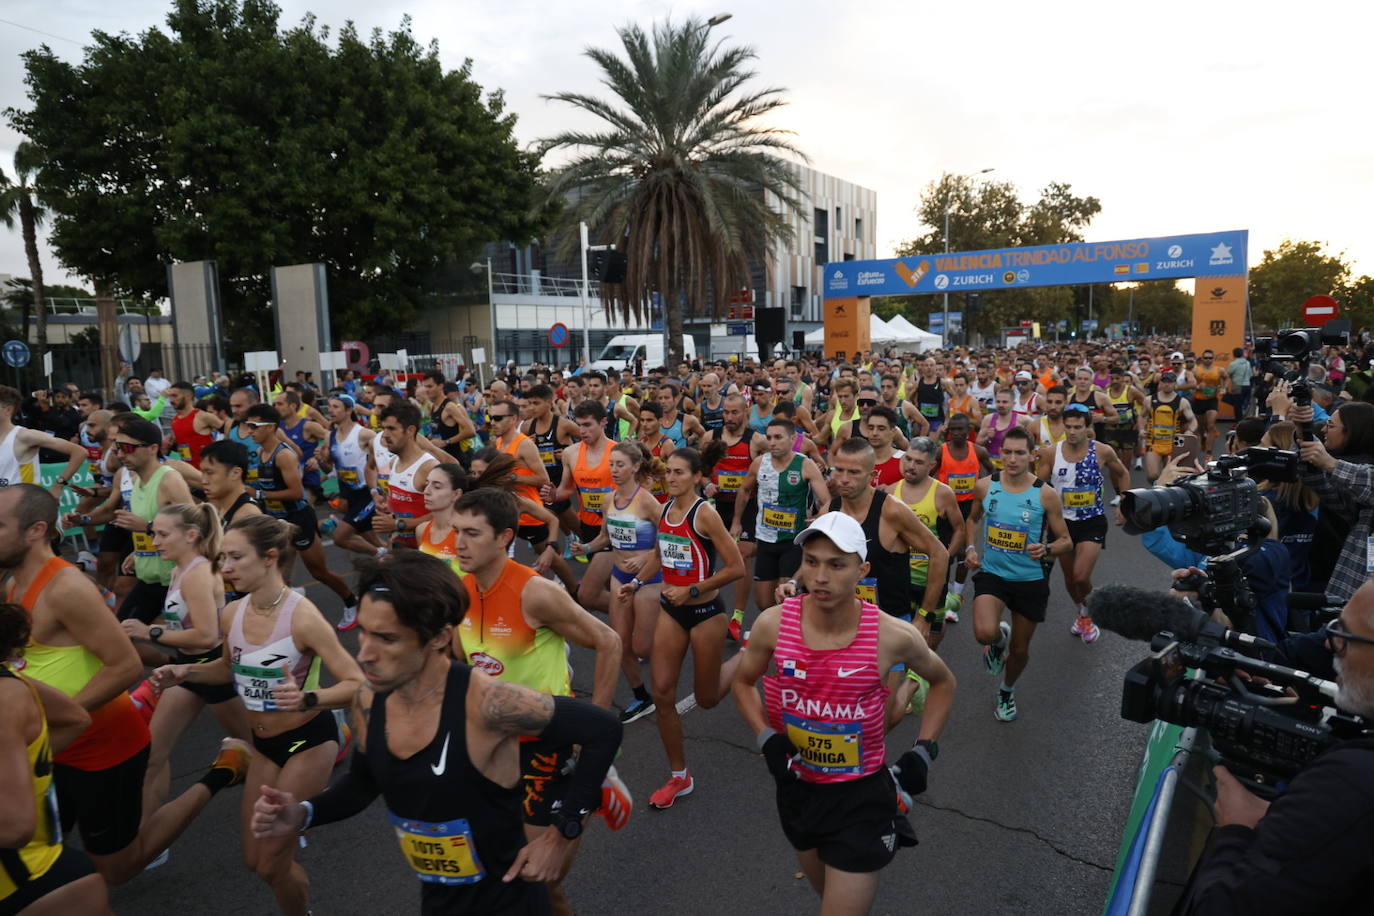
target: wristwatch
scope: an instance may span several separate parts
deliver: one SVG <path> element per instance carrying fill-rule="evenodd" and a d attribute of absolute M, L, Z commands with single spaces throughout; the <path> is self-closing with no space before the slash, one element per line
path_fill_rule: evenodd
<path fill-rule="evenodd" d="M 695 598 L 700 597 L 700 590 L 698 585 L 694 584 L 690 586 L 688 590 L 690 597 Z"/>
<path fill-rule="evenodd" d="M 404 518 L 397 518 L 395 531 L 400 532 L 404 532 L 406 529 L 406 522 Z"/>
<path fill-rule="evenodd" d="M 319 702 L 319 695 L 314 691 L 308 691 L 303 695 L 302 704 L 302 708 L 306 710 L 315 708 Z"/>
<path fill-rule="evenodd" d="M 637 592 L 643 587 L 644 583 L 637 577 L 633 577 L 630 583 L 635 591 Z"/>
<path fill-rule="evenodd" d="M 69 483 L 69 479 L 65 477 L 60 476 L 55 478 L 55 483 L 65 487 Z"/>
<path fill-rule="evenodd" d="M 148 639 L 154 643 L 158 643 L 164 632 L 164 628 L 159 626 L 151 626 L 148 631 Z"/>
<path fill-rule="evenodd" d="M 939 752 L 939 746 L 937 741 L 933 739 L 920 739 L 915 742 L 914 747 L 925 747 L 932 763 L 937 759 Z"/>
<path fill-rule="evenodd" d="M 589 811 L 580 811 L 576 816 L 569 815 L 558 809 L 551 813 L 551 821 L 562 837 L 568 840 L 575 840 L 583 833 L 583 819 Z"/>

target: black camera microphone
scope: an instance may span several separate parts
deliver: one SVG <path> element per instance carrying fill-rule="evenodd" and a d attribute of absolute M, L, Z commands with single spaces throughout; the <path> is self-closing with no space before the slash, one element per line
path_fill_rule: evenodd
<path fill-rule="evenodd" d="M 1087 603 L 1090 616 L 1100 626 L 1127 639 L 1148 642 L 1160 632 L 1168 631 L 1183 642 L 1208 642 L 1248 653 L 1277 648 L 1271 642 L 1224 627 L 1184 600 L 1169 594 L 1127 586 L 1113 585 L 1093 590 Z"/>

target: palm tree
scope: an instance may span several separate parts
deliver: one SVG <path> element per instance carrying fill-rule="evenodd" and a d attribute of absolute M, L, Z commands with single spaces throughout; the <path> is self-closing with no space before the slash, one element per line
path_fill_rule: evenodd
<path fill-rule="evenodd" d="M 599 237 L 620 247 L 628 256 L 626 279 L 619 289 L 602 291 L 625 320 L 642 317 L 650 293 L 661 293 L 669 336 L 670 366 L 682 358 L 683 314 L 718 314 L 729 292 L 750 286 L 750 263 L 767 265 L 777 244 L 792 239 L 790 218 L 801 213 L 803 193 L 797 172 L 779 154 L 806 160 L 788 139 L 789 132 L 759 125 L 759 120 L 785 104 L 781 88 L 744 88 L 756 74 L 747 66 L 757 55 L 751 47 L 725 47 L 708 39 L 712 22 L 690 19 L 678 26 L 670 20 L 653 28 L 651 36 L 633 24 L 618 30 L 625 56 L 592 47 L 585 52 L 602 70 L 602 80 L 616 98 L 611 101 L 568 91 L 545 97 L 572 105 L 604 121 L 599 132 L 569 131 L 542 141 L 541 152 L 567 151 L 572 158 L 550 174 L 545 203 L 565 202 L 561 216 L 565 254 L 577 249 L 577 223 L 584 220 Z"/>
<path fill-rule="evenodd" d="M 42 270 L 37 244 L 37 230 L 46 217 L 46 210 L 39 199 L 35 185 L 41 162 L 39 150 L 31 141 L 24 141 L 18 145 L 14 157 L 17 182 L 13 182 L 0 170 L 0 222 L 13 229 L 15 218 L 19 221 L 32 283 L 32 297 L 37 329 L 37 353 L 40 359 L 47 349 L 47 319 Z"/>

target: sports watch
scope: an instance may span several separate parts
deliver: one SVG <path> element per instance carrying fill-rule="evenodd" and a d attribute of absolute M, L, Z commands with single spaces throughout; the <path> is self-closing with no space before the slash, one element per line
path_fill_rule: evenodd
<path fill-rule="evenodd" d="M 577 839 L 582 833 L 584 828 L 583 819 L 589 811 L 581 811 L 576 816 L 567 814 L 561 808 L 551 813 L 551 822 L 563 838 L 571 841 Z"/>
<path fill-rule="evenodd" d="M 148 633 L 148 639 L 154 643 L 158 643 L 164 632 L 164 628 L 159 626 L 154 626 L 149 628 Z"/>
<path fill-rule="evenodd" d="M 688 590 L 690 597 L 695 598 L 700 597 L 700 590 L 697 584 L 690 585 Z"/>
<path fill-rule="evenodd" d="M 939 752 L 939 746 L 937 741 L 933 739 L 920 739 L 915 742 L 914 747 L 924 747 L 927 751 L 932 762 L 937 759 Z"/>

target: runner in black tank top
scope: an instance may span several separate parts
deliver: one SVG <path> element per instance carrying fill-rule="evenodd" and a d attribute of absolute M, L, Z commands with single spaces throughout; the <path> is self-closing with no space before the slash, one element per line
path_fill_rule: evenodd
<path fill-rule="evenodd" d="M 897 554 L 883 547 L 880 537 L 880 526 L 883 503 L 888 496 L 886 492 L 874 489 L 868 513 L 862 523 L 863 530 L 868 539 L 868 558 L 871 568 L 868 578 L 875 580 L 877 604 L 884 612 L 903 619 L 909 619 L 911 612 L 909 592 L 909 553 L 905 550 Z M 826 511 L 843 511 L 842 500 L 836 497 L 829 505 Z M 867 580 L 861 580 L 860 589 L 864 588 Z"/>
<path fill-rule="evenodd" d="M 456 424 L 446 424 L 443 419 L 447 406 L 449 402 L 445 401 L 440 404 L 439 413 L 432 415 L 431 432 L 431 437 L 442 437 L 443 442 L 437 443 L 443 451 L 452 457 L 455 461 L 459 461 L 463 456 L 461 443 L 451 443 L 447 441 L 458 434 L 460 427 Z"/>

